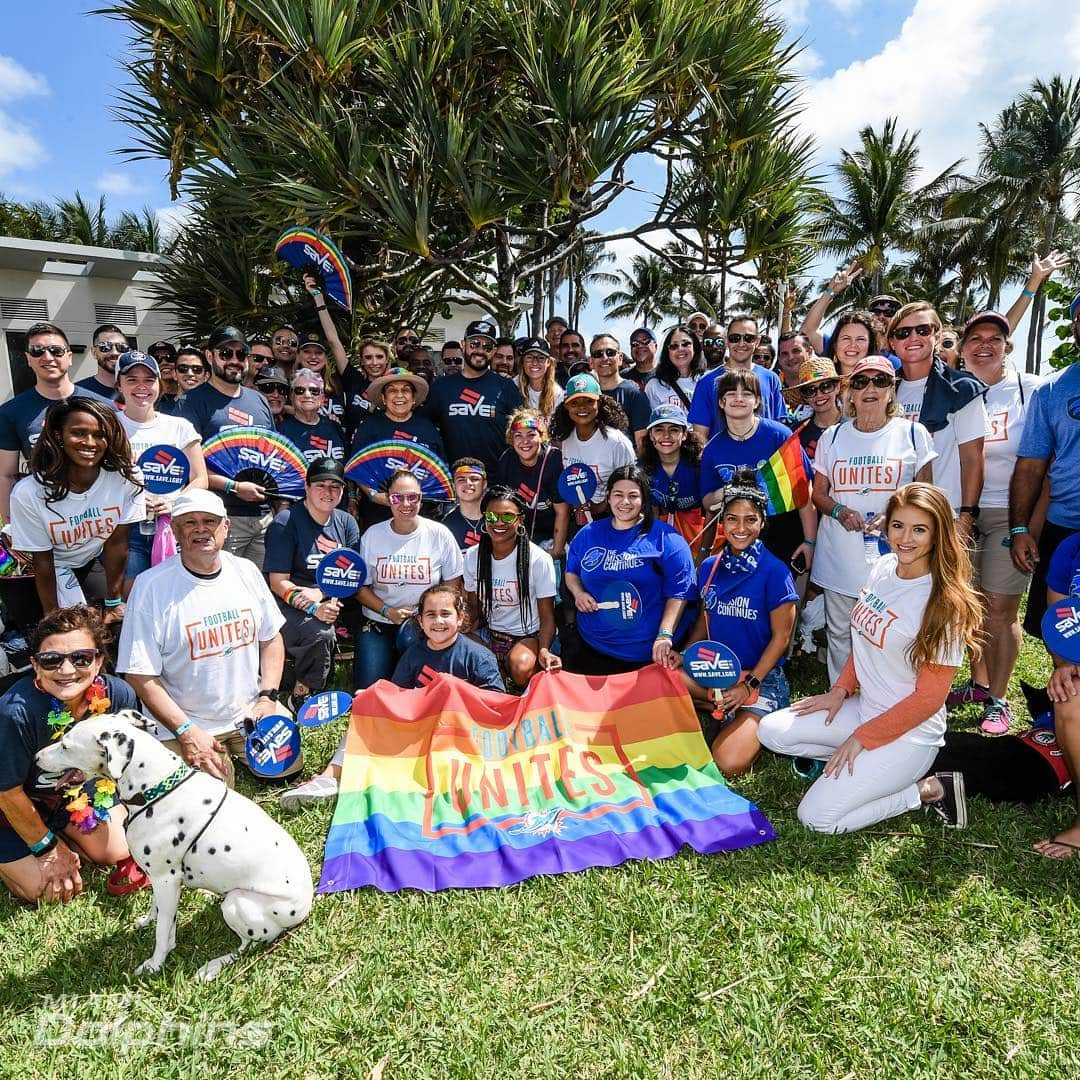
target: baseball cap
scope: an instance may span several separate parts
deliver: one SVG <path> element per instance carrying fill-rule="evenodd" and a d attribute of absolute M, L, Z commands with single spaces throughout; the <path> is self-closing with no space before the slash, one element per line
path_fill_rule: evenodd
<path fill-rule="evenodd" d="M 881 294 L 872 298 L 867 305 L 871 311 L 876 305 L 887 304 L 893 305 L 897 311 L 904 305 L 897 297 L 890 294 Z"/>
<path fill-rule="evenodd" d="M 344 471 L 341 461 L 328 457 L 322 457 L 312 461 L 308 467 L 306 474 L 306 482 L 310 484 L 321 481 L 332 480 L 344 483 Z"/>
<path fill-rule="evenodd" d="M 653 409 L 647 425 L 647 430 L 662 424 L 674 424 L 685 428 L 689 427 L 688 419 L 683 410 L 676 405 L 670 404 L 662 404 Z"/>
<path fill-rule="evenodd" d="M 253 384 L 257 387 L 272 385 L 278 385 L 288 390 L 289 384 L 288 380 L 279 369 L 275 367 L 270 367 L 256 377 Z"/>
<path fill-rule="evenodd" d="M 173 504 L 171 515 L 174 520 L 187 513 L 202 513 L 209 514 L 222 518 L 227 516 L 226 508 L 220 496 L 216 493 L 203 488 L 189 488 L 181 492 Z"/>
<path fill-rule="evenodd" d="M 117 361 L 116 368 L 117 375 L 125 374 L 133 368 L 139 366 L 147 368 L 155 377 L 160 378 L 160 371 L 158 363 L 153 357 L 137 350 L 130 350 L 120 355 Z"/>
<path fill-rule="evenodd" d="M 1000 329 L 1006 338 L 1010 337 L 1012 332 L 1010 324 L 1005 316 L 995 310 L 987 310 L 978 313 L 970 318 L 964 325 L 961 335 L 961 340 L 965 339 L 975 326 L 982 323 L 990 323 Z"/>
<path fill-rule="evenodd" d="M 552 355 L 548 342 L 543 337 L 526 337 L 521 340 L 520 350 L 523 355 L 532 352 L 538 352 L 548 357 Z"/>
<path fill-rule="evenodd" d="M 650 328 L 642 326 L 633 330 L 630 336 L 631 345 L 633 343 L 633 339 L 637 336 L 647 336 L 652 343 L 656 343 L 657 339 L 655 334 Z"/>
<path fill-rule="evenodd" d="M 238 341 L 246 348 L 248 344 L 243 333 L 233 325 L 225 325 L 215 328 L 211 333 L 208 342 L 208 348 L 213 350 L 230 341 Z"/>
<path fill-rule="evenodd" d="M 470 322 L 467 326 L 464 335 L 466 339 L 476 337 L 487 337 L 494 340 L 498 334 L 498 330 L 496 324 L 490 320 L 483 319 Z"/>
<path fill-rule="evenodd" d="M 320 335 L 316 332 L 308 332 L 299 336 L 299 341 L 298 350 L 307 347 L 314 346 L 319 348 L 325 353 L 326 347 Z"/>
<path fill-rule="evenodd" d="M 858 362 L 850 374 L 852 376 L 860 374 L 869 374 L 873 372 L 878 372 L 896 376 L 896 370 L 890 360 L 883 356 L 875 354 L 866 357 Z"/>
<path fill-rule="evenodd" d="M 599 399 L 601 395 L 601 389 L 599 383 L 593 375 L 583 372 L 570 378 L 566 384 L 564 400 L 568 401 L 577 395 Z"/>
<path fill-rule="evenodd" d="M 568 328 L 569 324 L 566 318 L 561 316 L 553 316 L 546 321 L 545 325 L 545 329 L 549 330 L 552 326 L 559 325 Z"/>
<path fill-rule="evenodd" d="M 168 352 L 168 359 L 175 360 L 177 353 L 176 347 L 169 342 L 164 340 L 160 340 L 153 343 L 147 348 L 147 352 L 151 355 L 161 352 Z"/>

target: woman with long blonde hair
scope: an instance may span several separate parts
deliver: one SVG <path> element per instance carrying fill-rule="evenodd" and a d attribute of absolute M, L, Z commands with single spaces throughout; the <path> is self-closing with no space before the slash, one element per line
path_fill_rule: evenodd
<path fill-rule="evenodd" d="M 823 770 L 798 807 L 799 819 L 811 830 L 833 833 L 854 831 L 928 803 L 951 827 L 962 828 L 968 820 L 962 775 L 956 772 L 924 777 L 944 742 L 946 694 L 967 647 L 977 655 L 981 607 L 970 582 L 971 568 L 967 551 L 958 538 L 952 509 L 943 491 L 933 485 L 914 481 L 892 495 L 885 510 L 885 535 L 892 550 L 874 564 L 851 615 L 853 652 L 831 690 L 764 717 L 759 724 L 759 742 L 778 753 L 827 762 Z"/>
<path fill-rule="evenodd" d="M 523 401 L 542 415 L 545 419 L 550 420 L 555 410 L 563 399 L 563 391 L 556 381 L 556 363 L 545 340 L 541 338 L 526 339 L 522 352 L 520 370 L 517 382 Z"/>

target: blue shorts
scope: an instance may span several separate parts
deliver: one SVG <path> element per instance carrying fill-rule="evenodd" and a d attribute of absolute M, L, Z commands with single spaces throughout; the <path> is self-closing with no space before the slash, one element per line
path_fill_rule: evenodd
<path fill-rule="evenodd" d="M 790 703 L 790 689 L 783 668 L 779 665 L 768 673 L 762 681 L 757 700 L 752 704 L 741 708 L 760 716 L 788 707 Z"/>
<path fill-rule="evenodd" d="M 33 854 L 29 847 L 19 834 L 5 822 L 0 827 L 0 864 L 14 862 Z M 50 813 L 44 805 L 34 801 L 34 805 L 45 822 L 47 828 L 57 834 L 70 825 L 70 816 L 64 808 L 60 807 Z"/>

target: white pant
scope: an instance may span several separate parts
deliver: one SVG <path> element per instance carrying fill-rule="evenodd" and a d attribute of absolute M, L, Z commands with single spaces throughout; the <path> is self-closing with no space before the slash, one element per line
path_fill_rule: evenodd
<path fill-rule="evenodd" d="M 925 775 L 936 757 L 937 748 L 901 738 L 876 749 L 864 749 L 854 761 L 852 774 L 845 767 L 838 777 L 818 777 L 797 808 L 800 821 L 811 830 L 828 833 L 855 831 L 919 807 L 921 801 L 916 781 Z M 824 724 L 825 712 L 797 715 L 789 708 L 769 714 L 759 721 L 758 737 L 762 745 L 776 753 L 826 761 L 861 723 L 857 700 L 844 701 L 831 725 Z"/>
<path fill-rule="evenodd" d="M 834 684 L 843 669 L 852 650 L 850 618 L 857 599 L 831 590 L 823 590 L 825 611 L 827 642 L 827 665 L 830 684 Z"/>

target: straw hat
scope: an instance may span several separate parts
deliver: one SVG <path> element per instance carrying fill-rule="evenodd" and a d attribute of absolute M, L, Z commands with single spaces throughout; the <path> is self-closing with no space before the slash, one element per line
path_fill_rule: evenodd
<path fill-rule="evenodd" d="M 413 386 L 415 393 L 414 407 L 418 407 L 424 402 L 428 395 L 428 383 L 422 376 L 415 374 L 404 368 L 397 367 L 390 369 L 384 374 L 371 382 L 367 391 L 368 398 L 376 409 L 383 407 L 383 393 L 386 386 L 395 382 L 406 382 Z"/>
<path fill-rule="evenodd" d="M 799 370 L 799 382 L 793 386 L 783 390 L 784 397 L 788 404 L 793 407 L 803 403 L 802 389 L 820 382 L 832 380 L 846 381 L 846 377 L 840 375 L 831 359 L 823 357 L 814 356 L 802 363 Z"/>

